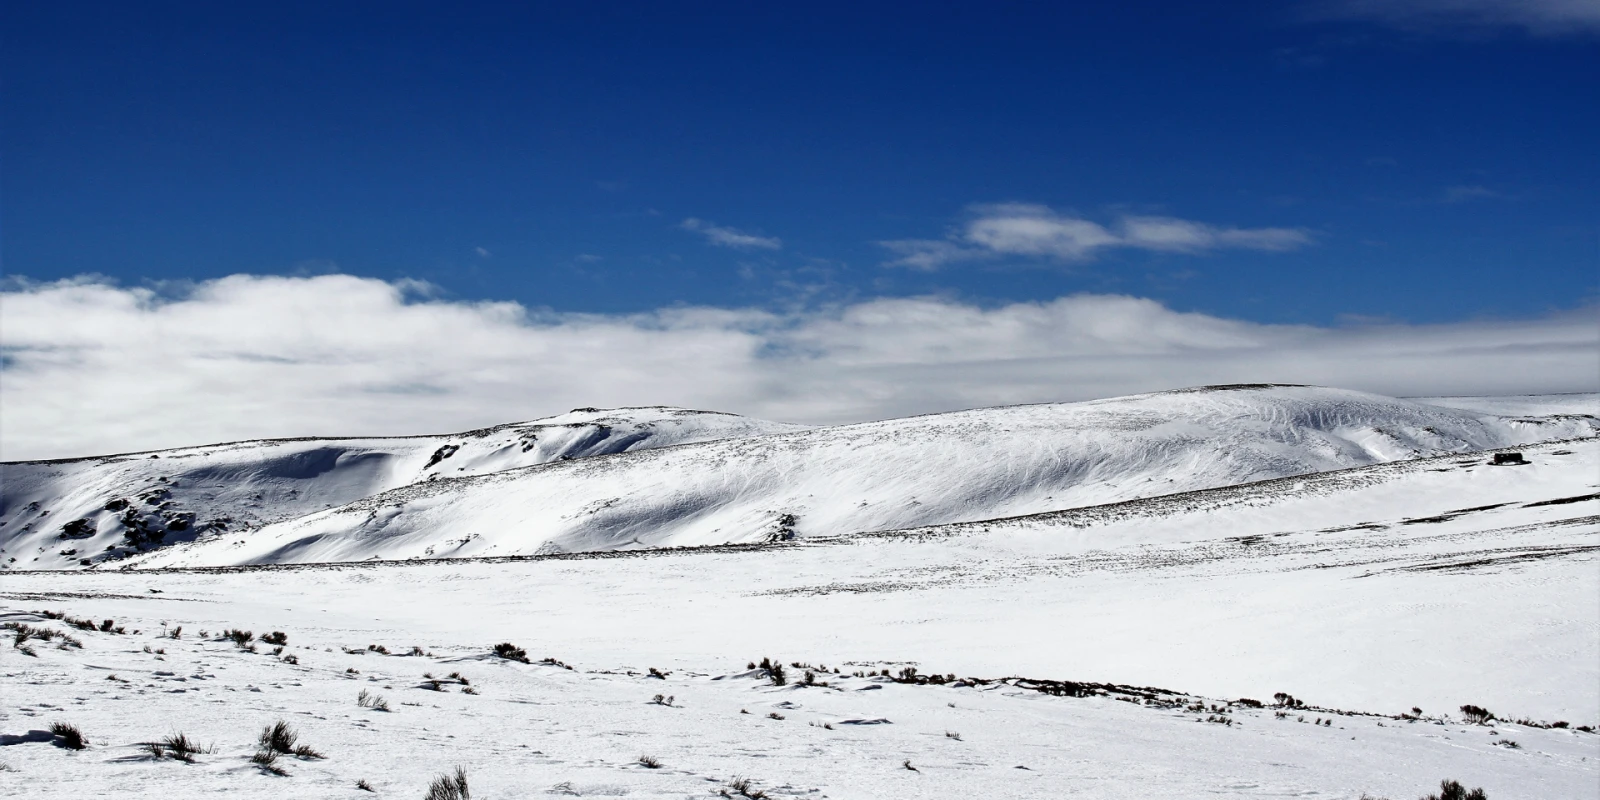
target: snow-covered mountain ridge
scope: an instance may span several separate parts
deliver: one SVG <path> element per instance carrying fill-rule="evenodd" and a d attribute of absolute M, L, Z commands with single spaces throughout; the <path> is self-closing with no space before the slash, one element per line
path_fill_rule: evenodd
<path fill-rule="evenodd" d="M 559 416 L 448 435 L 348 438 L 307 438 L 235 442 L 168 450 L 73 459 L 0 463 L 0 550 L 13 568 L 63 568 L 227 532 L 235 533 L 345 504 L 392 488 L 452 476 L 477 475 L 518 467 L 718 439 L 803 430 L 804 426 L 762 421 L 728 414 L 653 407 L 604 410 L 580 408 Z"/>
<path fill-rule="evenodd" d="M 720 440 L 408 484 L 334 508 L 271 524 L 242 536 L 225 535 L 132 558 L 130 565 L 153 567 L 488 556 L 745 543 L 964 522 L 1036 513 L 1413 458 L 1596 435 L 1600 421 L 1590 415 L 1502 418 L 1345 390 L 1290 386 L 1234 386 L 1184 390 L 1080 403 L 1002 407 Z"/>

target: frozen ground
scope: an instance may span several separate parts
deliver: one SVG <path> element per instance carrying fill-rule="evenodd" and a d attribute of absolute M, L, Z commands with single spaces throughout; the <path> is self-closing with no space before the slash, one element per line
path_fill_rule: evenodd
<path fill-rule="evenodd" d="M 821 534 L 773 544 L 490 560 L 436 560 L 198 570 L 7 572 L 0 596 L 7 620 L 68 631 L 38 611 L 114 621 L 135 634 L 72 631 L 82 649 L 33 640 L 36 657 L 0 647 L 5 687 L 0 786 L 19 797 L 186 796 L 360 797 L 363 778 L 382 796 L 421 797 L 433 775 L 463 764 L 478 798 L 572 796 L 713 797 L 742 775 L 773 797 L 844 798 L 929 797 L 1418 797 L 1451 776 L 1495 798 L 1600 798 L 1600 736 L 1513 722 L 1467 725 L 1458 707 L 1474 703 L 1513 721 L 1600 723 L 1600 443 L 1591 438 L 1523 447 L 1528 464 L 1491 466 L 1491 453 L 1462 453 L 1036 515 L 872 533 Z M 1194 694 L 1102 688 L 1096 697 L 1046 696 L 1020 683 L 905 685 L 853 673 L 906 667 L 963 677 L 1052 679 L 1165 688 Z M 282 759 L 288 776 L 269 775 L 249 762 L 257 730 L 285 718 L 325 760 Z M 815 673 L 829 687 L 776 687 L 745 665 L 765 655 L 842 670 Z M 139 744 L 179 731 L 217 748 L 191 764 L 149 758 Z M 252 654 L 217 636 L 232 627 L 288 633 L 289 664 L 258 642 Z M 92 745 L 80 752 L 26 740 L 56 720 L 78 724 Z M 487 651 L 503 640 L 575 668 L 505 662 Z M 1287 692 L 1317 708 L 1276 713 L 1273 693 Z M 356 706 L 361 688 L 385 696 L 389 713 Z M 448 679 L 434 692 L 424 679 L 461 672 L 477 695 Z M 1263 710 L 1225 704 L 1244 696 L 1269 703 Z M 183 639 L 159 639 L 163 627 L 184 626 Z M 1416 705 L 1423 721 L 1396 719 Z"/>

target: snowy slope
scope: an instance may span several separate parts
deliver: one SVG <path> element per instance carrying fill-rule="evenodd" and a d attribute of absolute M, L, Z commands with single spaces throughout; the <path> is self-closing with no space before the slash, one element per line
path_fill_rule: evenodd
<path fill-rule="evenodd" d="M 1549 395 L 1480 396 L 1452 396 L 1407 398 L 1416 402 L 1479 413 L 1508 417 L 1518 417 L 1534 419 L 1578 415 L 1600 415 L 1600 393 L 1569 393 Z"/>
<path fill-rule="evenodd" d="M 0 708 L 0 787 L 26 797 L 363 797 L 354 782 L 364 778 L 383 796 L 421 797 L 433 776 L 462 764 L 478 797 L 715 797 L 740 775 L 773 798 L 1360 797 L 1417 798 L 1453 777 L 1497 800 L 1600 797 L 1600 737 L 1570 727 L 1600 723 L 1600 439 L 1524 447 L 1527 464 L 1494 467 L 1487 452 L 1407 461 L 1004 520 L 799 540 L 780 546 L 598 554 L 514 560 L 439 560 L 153 572 L 104 570 L 7 574 L 0 596 L 3 619 L 72 632 L 82 649 L 33 640 L 34 657 L 0 644 L 8 703 Z M 854 673 L 914 666 L 924 673 L 1102 682 L 1189 692 L 1110 690 L 1092 697 L 1047 696 L 1021 681 L 914 686 Z M 288 775 L 275 777 L 250 764 L 256 730 L 287 719 L 325 760 L 280 759 Z M 813 664 L 827 687 L 773 686 L 745 663 L 767 656 Z M 217 747 L 189 764 L 151 758 L 141 744 L 179 731 Z M 250 653 L 217 636 L 231 627 L 287 631 L 289 664 L 263 643 Z M 67 752 L 27 734 L 61 720 L 81 726 L 92 747 Z M 128 634 L 77 631 L 36 612 L 115 620 Z M 1295 694 L 1310 710 L 1254 709 L 1230 700 Z M 523 645 L 535 664 L 506 663 L 487 654 L 501 640 Z M 1458 708 L 1470 702 L 1502 717 L 1492 725 L 1465 724 Z M 389 712 L 358 707 L 359 690 L 384 695 Z M 536 663 L 553 656 L 576 669 Z M 157 638 L 180 624 L 182 639 Z"/>
<path fill-rule="evenodd" d="M 450 435 L 390 438 L 266 440 L 79 459 L 0 464 L 0 553 L 16 568 L 63 568 L 86 558 L 101 560 L 116 553 L 171 544 L 221 532 L 235 532 L 337 506 L 408 484 L 559 461 L 719 439 L 800 430 L 802 426 L 767 422 L 732 415 L 667 408 L 581 409 L 555 417 Z"/>
<path fill-rule="evenodd" d="M 997 518 L 1454 452 L 1467 452 L 1559 437 L 1594 436 L 1600 424 L 1594 417 L 1573 416 L 1554 421 L 1510 420 L 1345 390 L 1311 387 L 1245 386 L 1176 391 L 1099 401 L 984 409 L 714 442 L 419 483 L 238 536 L 223 536 L 137 558 L 138 566 L 245 564 L 509 555 L 757 542 Z"/>

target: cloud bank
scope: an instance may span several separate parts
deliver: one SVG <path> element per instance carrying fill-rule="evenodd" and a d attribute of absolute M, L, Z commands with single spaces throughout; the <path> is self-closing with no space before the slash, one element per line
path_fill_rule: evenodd
<path fill-rule="evenodd" d="M 1312 243 L 1311 235 L 1300 229 L 1282 228 L 1245 229 L 1219 226 L 1171 217 L 1124 215 L 1111 228 L 1087 219 L 1060 214 L 1044 205 L 1012 203 L 972 207 L 973 216 L 961 229 L 943 240 L 914 239 L 885 241 L 878 243 L 899 256 L 888 264 L 930 271 L 953 262 L 1006 256 L 1047 257 L 1063 261 L 1085 261 L 1110 248 L 1128 248 L 1159 252 L 1198 253 L 1222 249 L 1289 251 Z"/>
<path fill-rule="evenodd" d="M 0 293 L 0 458 L 7 460 L 77 456 L 261 437 L 447 432 L 555 414 L 576 406 L 677 405 L 800 422 L 833 423 L 999 404 L 1086 399 L 1212 383 L 1279 382 L 1331 385 L 1397 395 L 1500 394 L 1597 390 L 1600 332 L 1592 309 L 1531 320 L 1326 328 L 1262 324 L 1175 311 L 1151 300 L 1125 296 L 1081 295 L 991 308 L 937 298 L 883 299 L 787 314 L 747 309 L 683 308 L 628 315 L 556 314 L 498 302 L 455 302 L 430 297 L 426 285 L 334 275 L 290 278 L 238 275 L 192 286 L 175 297 L 88 280 L 26 285 Z"/>

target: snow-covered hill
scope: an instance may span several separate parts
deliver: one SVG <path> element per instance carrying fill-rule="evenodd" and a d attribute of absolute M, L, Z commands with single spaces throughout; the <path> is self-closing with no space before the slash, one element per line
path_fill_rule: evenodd
<path fill-rule="evenodd" d="M 578 409 L 560 416 L 450 435 L 388 438 L 308 439 L 253 441 L 79 459 L 0 464 L 0 556 L 14 569 L 58 569 L 224 533 L 233 534 L 340 505 L 397 487 L 449 477 L 478 475 L 525 466 L 719 439 L 803 430 L 803 426 L 769 422 L 726 414 L 657 407 L 606 410 Z"/>
<path fill-rule="evenodd" d="M 0 786 L 25 797 L 364 797 L 359 779 L 383 796 L 422 797 L 432 777 L 462 765 L 477 797 L 696 797 L 847 798 L 1417 798 L 1452 777 L 1499 800 L 1600 797 L 1600 570 L 1600 439 L 1521 447 L 1526 462 L 1496 466 L 1490 452 L 1433 457 L 1002 520 L 800 540 L 777 546 L 656 550 L 525 559 L 396 561 L 161 571 L 99 570 L 8 574 L 0 590 L 0 621 L 51 630 L 55 638 L 0 644 L 0 667 L 14 701 L 0 708 Z M 279 757 L 280 776 L 253 764 L 257 732 L 281 718 L 324 758 Z M 152 755 L 146 743 L 179 733 L 214 746 L 186 763 Z M 57 721 L 81 727 L 88 750 L 53 748 L 47 728 Z M 791 665 L 785 687 L 746 664 L 769 656 Z M 1020 677 L 1099 684 L 1053 695 Z M 987 681 L 895 682 L 904 669 Z M 499 641 L 525 647 L 531 664 L 493 657 Z M 1465 720 L 1461 706 L 1481 706 L 1499 717 L 1487 725 Z M 252 630 L 258 640 L 242 649 L 220 632 Z M 84 632 L 60 617 L 114 621 Z M 359 692 L 385 697 L 385 711 L 359 705 Z M 1273 706 L 1281 691 L 1311 707 Z M 284 631 L 282 651 L 260 636 Z"/>
<path fill-rule="evenodd" d="M 1470 396 L 1417 397 L 1408 399 L 1425 404 L 1479 413 L 1536 420 L 1558 419 L 1562 417 L 1600 415 L 1600 393 L 1567 393 L 1550 395 Z"/>
<path fill-rule="evenodd" d="M 414 483 L 336 508 L 277 523 L 243 535 L 218 536 L 134 559 L 138 566 L 211 565 L 487 556 L 746 543 L 991 519 L 1442 454 L 1468 452 L 1558 438 L 1596 435 L 1600 420 L 1578 414 L 1552 419 L 1494 417 L 1346 390 L 1287 386 L 1235 386 L 1176 391 L 1090 402 L 993 408 L 719 441 Z"/>

